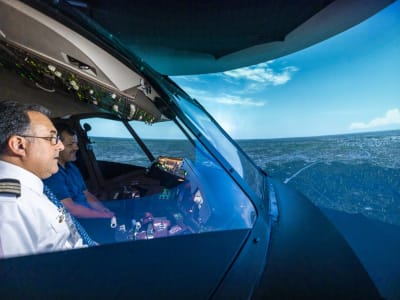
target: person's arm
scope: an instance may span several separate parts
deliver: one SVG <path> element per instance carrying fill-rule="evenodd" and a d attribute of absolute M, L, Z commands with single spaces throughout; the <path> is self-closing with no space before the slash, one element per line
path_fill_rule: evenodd
<path fill-rule="evenodd" d="M 1 234 L 0 239 L 0 258 L 5 257 L 12 256 L 25 255 L 35 253 L 38 251 L 37 246 L 37 240 L 34 240 L 31 233 L 35 228 L 27 228 L 24 222 L 20 222 L 19 217 L 14 220 L 0 220 L 0 230 Z M 35 234 L 37 233 L 35 230 Z"/>
<path fill-rule="evenodd" d="M 85 194 L 86 198 L 87 201 L 92 208 L 98 211 L 102 212 L 106 212 L 111 213 L 114 215 L 114 213 L 101 203 L 102 202 L 98 200 L 96 196 L 91 193 L 87 190 L 84 190 L 83 193 Z"/>
<path fill-rule="evenodd" d="M 61 200 L 63 204 L 73 216 L 80 218 L 110 218 L 114 216 L 114 213 L 113 213 L 109 211 L 101 211 L 89 208 L 85 206 L 75 203 L 72 198 L 65 198 Z"/>

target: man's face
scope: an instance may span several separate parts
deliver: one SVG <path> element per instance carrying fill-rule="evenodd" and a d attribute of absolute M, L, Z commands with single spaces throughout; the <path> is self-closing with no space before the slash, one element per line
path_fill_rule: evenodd
<path fill-rule="evenodd" d="M 60 141 L 54 145 L 55 139 L 49 140 L 41 138 L 28 138 L 26 139 L 29 141 L 26 145 L 26 155 L 24 158 L 25 162 L 24 163 L 27 169 L 42 179 L 47 178 L 58 171 L 58 164 L 59 154 L 64 148 L 63 144 Z M 27 134 L 37 137 L 57 137 L 57 132 L 51 120 L 45 115 L 39 112 L 32 111 L 27 113 L 30 119 L 30 128 Z"/>
<path fill-rule="evenodd" d="M 75 161 L 77 152 L 79 150 L 77 137 L 76 135 L 72 135 L 65 131 L 64 131 L 59 134 L 61 135 L 64 146 L 64 150 L 60 152 L 60 164 L 64 166 L 66 162 Z"/>

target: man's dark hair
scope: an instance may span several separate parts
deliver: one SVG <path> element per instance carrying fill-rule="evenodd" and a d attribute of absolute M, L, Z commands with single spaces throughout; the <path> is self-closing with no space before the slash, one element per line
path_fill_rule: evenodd
<path fill-rule="evenodd" d="M 51 112 L 46 108 L 40 105 L 34 104 L 26 104 L 8 100 L 6 101 L 0 101 L 0 153 L 3 153 L 7 147 L 7 143 L 10 137 L 14 135 L 22 135 L 26 133 L 30 126 L 30 120 L 28 114 L 29 111 L 34 111 L 39 112 L 49 117 Z"/>
<path fill-rule="evenodd" d="M 59 137 L 60 135 L 61 141 L 63 141 L 62 132 L 66 132 L 71 135 L 76 135 L 76 131 L 72 129 L 70 125 L 69 124 L 60 122 L 61 123 L 56 123 L 55 126 L 57 130 Z"/>

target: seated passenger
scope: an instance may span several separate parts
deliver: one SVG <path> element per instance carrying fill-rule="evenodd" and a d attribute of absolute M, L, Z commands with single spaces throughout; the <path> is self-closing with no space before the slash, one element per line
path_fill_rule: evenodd
<path fill-rule="evenodd" d="M 77 135 L 70 127 L 65 124 L 56 124 L 57 130 L 64 145 L 64 150 L 60 152 L 59 161 L 59 171 L 50 177 L 44 180 L 44 182 L 62 202 L 72 215 L 76 217 L 79 221 L 93 237 L 97 241 L 101 243 L 114 241 L 110 237 L 110 220 L 115 214 L 99 201 L 96 196 L 89 192 L 79 170 L 72 162 L 76 160 L 76 154 L 79 149 L 78 144 Z"/>

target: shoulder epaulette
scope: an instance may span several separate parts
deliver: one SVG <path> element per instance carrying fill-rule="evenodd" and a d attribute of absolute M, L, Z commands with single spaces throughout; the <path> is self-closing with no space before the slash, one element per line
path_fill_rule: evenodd
<path fill-rule="evenodd" d="M 3 179 L 0 179 L 0 194 L 4 194 L 4 193 L 9 194 L 16 195 L 14 196 L 20 197 L 21 195 L 21 185 L 19 180 L 15 179 L 12 179 L 7 178 Z"/>

